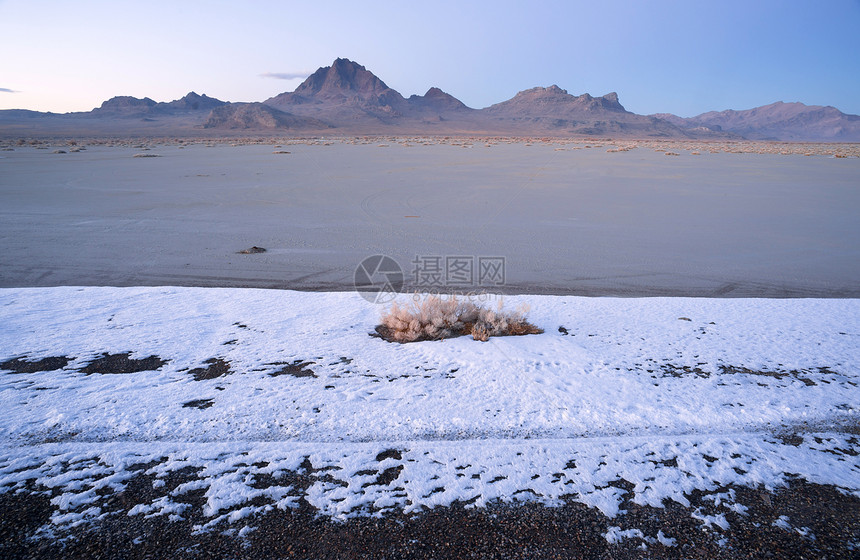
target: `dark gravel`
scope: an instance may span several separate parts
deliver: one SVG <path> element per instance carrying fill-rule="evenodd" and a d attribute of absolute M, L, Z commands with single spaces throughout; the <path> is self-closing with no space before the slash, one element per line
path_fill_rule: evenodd
<path fill-rule="evenodd" d="M 768 559 L 798 558 L 833 559 L 860 558 L 860 500 L 831 488 L 795 479 L 775 491 L 745 487 L 719 488 L 715 492 L 736 491 L 736 501 L 749 507 L 745 515 L 728 512 L 729 530 L 704 529 L 702 523 L 690 515 L 695 511 L 711 515 L 722 511 L 699 490 L 689 495 L 690 508 L 668 501 L 663 509 L 624 503 L 625 513 L 611 520 L 598 511 L 571 500 L 559 507 L 547 507 L 532 503 L 494 504 L 484 508 L 466 508 L 461 504 L 433 509 L 411 517 L 393 513 L 380 518 L 362 517 L 339 523 L 319 516 L 303 499 L 297 509 L 271 512 L 243 521 L 256 529 L 241 539 L 227 525 L 199 535 L 192 534 L 192 527 L 204 521 L 201 512 L 205 499 L 199 491 L 182 496 L 191 507 L 185 520 L 172 522 L 163 517 L 126 516 L 132 505 L 155 498 L 151 476 L 142 474 L 144 466 L 122 493 L 104 496 L 106 509 L 116 512 L 101 521 L 57 533 L 52 537 L 31 538 L 49 520 L 52 509 L 48 495 L 32 492 L 0 494 L 0 558 L 146 559 L 167 558 L 305 559 L 506 558 L 637 559 L 641 558 Z M 635 537 L 610 545 L 604 536 L 610 526 L 640 529 L 650 542 Z M 196 476 L 193 469 L 171 473 L 161 494 Z M 653 540 L 659 530 L 676 541 L 676 546 L 666 547 Z M 772 523 L 783 514 L 789 518 L 792 530 L 776 527 Z M 793 528 L 807 527 L 814 538 L 803 534 Z M 619 488 L 630 484 L 619 480 Z"/>
<path fill-rule="evenodd" d="M 70 358 L 63 356 L 56 356 L 54 357 L 48 357 L 33 361 L 28 361 L 22 358 L 11 359 L 0 363 L 0 370 L 7 370 L 16 373 L 33 373 L 45 371 L 54 371 L 66 367 L 70 361 Z"/>
<path fill-rule="evenodd" d="M 313 370 L 307 367 L 315 363 L 311 361 L 296 360 L 291 363 L 283 362 L 277 362 L 270 364 L 274 366 L 278 365 L 282 367 L 275 371 L 269 373 L 269 376 L 274 377 L 282 375 L 290 375 L 296 377 L 311 377 L 316 378 L 317 376 Z"/>
<path fill-rule="evenodd" d="M 209 364 L 206 368 L 195 368 L 190 370 L 189 372 L 193 377 L 195 381 L 200 381 L 209 380 L 231 374 L 230 363 L 220 358 L 210 358 L 204 363 Z"/>
<path fill-rule="evenodd" d="M 140 359 L 134 359 L 130 358 L 131 352 L 113 354 L 105 353 L 101 357 L 91 361 L 80 370 L 87 374 L 126 374 L 157 370 L 168 362 L 154 355 Z"/>

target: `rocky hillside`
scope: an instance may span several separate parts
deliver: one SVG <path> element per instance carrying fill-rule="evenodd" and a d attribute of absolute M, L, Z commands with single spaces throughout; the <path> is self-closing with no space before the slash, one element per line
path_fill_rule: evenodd
<path fill-rule="evenodd" d="M 716 131 L 730 132 L 751 140 L 814 141 L 860 142 L 860 116 L 843 113 L 834 107 L 826 106 L 809 106 L 802 103 L 791 103 L 778 102 L 771 104 L 746 110 L 731 110 L 707 112 L 692 118 L 683 118 L 668 114 L 653 115 L 685 129 L 701 127 Z"/>
<path fill-rule="evenodd" d="M 271 107 L 262 103 L 236 103 L 217 107 L 211 111 L 203 127 L 207 129 L 252 130 L 317 129 L 321 130 L 330 128 L 330 126 L 318 120 L 307 117 L 300 117 Z"/>

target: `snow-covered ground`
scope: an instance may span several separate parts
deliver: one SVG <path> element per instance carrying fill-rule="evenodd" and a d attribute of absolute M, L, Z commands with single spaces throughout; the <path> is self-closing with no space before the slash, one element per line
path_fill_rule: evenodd
<path fill-rule="evenodd" d="M 383 309 L 352 292 L 322 293 L 226 288 L 59 288 L 0 289 L 0 394 L 0 491 L 26 487 L 51 488 L 55 525 L 67 526 L 105 515 L 104 497 L 143 472 L 164 493 L 135 505 L 127 514 L 183 516 L 183 494 L 202 491 L 208 521 L 201 529 L 237 522 L 255 512 L 294 506 L 303 498 L 325 515 L 338 519 L 399 509 L 408 512 L 459 501 L 480 506 L 494 500 L 535 500 L 552 505 L 566 496 L 617 516 L 625 498 L 659 507 L 666 498 L 688 505 L 685 495 L 695 489 L 711 491 L 725 512 L 744 510 L 723 487 L 730 484 L 775 487 L 794 476 L 860 495 L 860 442 L 856 436 L 860 406 L 860 299 L 798 299 L 590 298 L 559 296 L 505 296 L 505 308 L 529 304 L 529 320 L 546 330 L 544 334 L 476 341 L 463 338 L 398 345 L 370 336 Z M 127 352 L 132 360 L 154 357 L 148 370 L 112 374 L 95 360 Z M 61 369 L 17 374 L 20 364 L 50 357 L 69 359 Z M 722 528 L 726 517 L 702 515 L 702 524 Z M 634 485 L 629 492 L 616 483 L 622 479 Z M 645 535 L 669 543 L 671 535 Z"/>

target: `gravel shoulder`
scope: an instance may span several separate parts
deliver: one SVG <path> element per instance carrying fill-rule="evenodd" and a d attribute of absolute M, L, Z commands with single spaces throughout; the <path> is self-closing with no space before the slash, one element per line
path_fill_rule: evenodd
<path fill-rule="evenodd" d="M 497 503 L 481 508 L 468 508 L 459 503 L 410 516 L 389 514 L 378 518 L 358 517 L 340 523 L 318 515 L 305 501 L 297 508 L 256 515 L 251 521 L 255 528 L 240 535 L 234 530 L 193 533 L 193 525 L 201 520 L 193 514 L 178 522 L 162 517 L 127 516 L 126 497 L 115 497 L 115 513 L 96 523 L 59 532 L 51 538 L 33 538 L 50 514 L 49 497 L 31 492 L 0 494 L 0 556 L 7 558 L 228 558 L 247 559 L 292 558 L 551 558 L 615 559 L 662 558 L 851 558 L 860 555 L 860 499 L 825 486 L 792 479 L 787 486 L 772 490 L 744 487 L 720 488 L 718 492 L 692 492 L 689 508 L 670 501 L 661 508 L 625 503 L 625 514 L 612 519 L 580 503 L 568 501 L 556 508 L 531 503 L 509 504 Z M 738 503 L 747 504 L 745 513 L 725 512 L 713 498 L 714 494 L 733 491 Z M 696 518 L 723 514 L 729 526 L 726 530 Z M 131 483 L 127 495 L 147 485 Z M 621 535 L 614 543 L 606 536 L 612 534 Z"/>

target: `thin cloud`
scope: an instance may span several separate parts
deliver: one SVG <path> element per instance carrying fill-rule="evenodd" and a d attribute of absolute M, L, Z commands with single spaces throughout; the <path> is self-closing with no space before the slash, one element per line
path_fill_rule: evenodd
<path fill-rule="evenodd" d="M 7 88 L 0 88 L 0 93 L 18 93 L 18 91 Z"/>
<path fill-rule="evenodd" d="M 312 72 L 299 72 L 285 73 L 267 72 L 259 75 L 261 76 L 259 77 L 270 78 L 285 80 L 290 80 L 304 78 L 308 77 Z"/>

